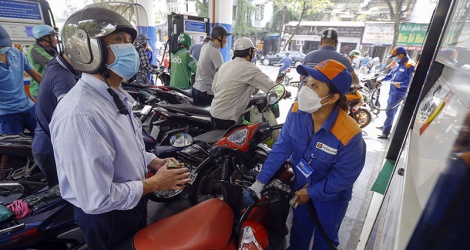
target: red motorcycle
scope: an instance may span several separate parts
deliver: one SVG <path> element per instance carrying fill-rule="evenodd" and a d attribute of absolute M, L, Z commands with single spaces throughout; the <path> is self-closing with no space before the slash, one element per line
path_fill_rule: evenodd
<path fill-rule="evenodd" d="M 206 134 L 207 140 L 213 140 L 210 144 L 203 140 L 185 147 L 178 153 L 178 157 L 190 171 L 191 175 L 191 180 L 182 191 L 178 190 L 160 191 L 153 193 L 151 199 L 158 201 L 163 201 L 175 198 L 178 195 L 188 198 L 191 205 L 194 205 L 211 198 L 219 198 L 224 196 L 225 189 L 223 185 L 236 185 L 244 183 L 252 183 L 255 179 L 269 152 L 270 148 L 263 143 L 272 137 L 273 131 L 280 129 L 283 125 L 271 125 L 263 119 L 265 121 L 249 125 L 236 125 L 232 127 L 224 133 L 224 131 L 212 131 Z M 261 113 L 269 109 L 281 99 L 284 95 L 285 89 L 282 85 L 278 84 L 268 91 L 266 96 L 267 100 L 267 104 Z M 183 138 L 184 133 L 180 133 L 169 139 L 174 142 L 187 141 L 187 138 Z"/>
<path fill-rule="evenodd" d="M 287 162 L 276 174 L 274 179 L 264 188 L 263 197 L 254 205 L 243 209 L 240 203 L 241 197 L 237 200 L 230 197 L 241 196 L 243 189 L 249 187 L 249 183 L 234 186 L 236 191 L 232 193 L 228 191 L 224 201 L 215 198 L 209 199 L 184 211 L 156 222 L 139 231 L 131 238 L 122 243 L 117 250 L 132 249 L 138 250 L 153 249 L 222 249 L 233 250 L 237 249 L 252 250 L 266 249 L 272 240 L 271 233 L 272 218 L 278 211 L 269 207 L 273 204 L 280 201 L 288 205 L 287 196 L 292 193 L 285 183 L 291 181 L 294 173 Z M 285 225 L 285 221 L 275 223 Z M 280 199 L 280 197 L 286 197 L 286 199 Z"/>

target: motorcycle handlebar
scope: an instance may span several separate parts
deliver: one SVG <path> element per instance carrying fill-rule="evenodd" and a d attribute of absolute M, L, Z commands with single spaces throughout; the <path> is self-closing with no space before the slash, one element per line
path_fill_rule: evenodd
<path fill-rule="evenodd" d="M 271 128 L 273 130 L 277 130 L 282 128 L 284 124 L 278 124 L 276 125 L 272 125 Z"/>

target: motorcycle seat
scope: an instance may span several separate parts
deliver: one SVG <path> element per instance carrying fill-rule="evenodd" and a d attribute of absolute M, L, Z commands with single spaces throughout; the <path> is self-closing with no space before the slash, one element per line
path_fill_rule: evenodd
<path fill-rule="evenodd" d="M 192 89 L 189 89 L 185 90 L 172 86 L 166 86 L 168 89 L 176 91 L 180 93 L 189 97 L 192 97 Z"/>
<path fill-rule="evenodd" d="M 184 103 L 180 104 L 169 104 L 164 106 L 167 107 L 170 109 L 175 110 L 179 110 L 188 113 L 193 114 L 197 114 L 206 116 L 210 117 L 210 106 L 205 107 L 192 105 L 193 104 Z"/>
<path fill-rule="evenodd" d="M 232 227 L 234 220 L 234 215 L 230 207 L 223 201 L 214 198 L 203 202 L 174 215 L 158 221 L 149 225 L 135 234 L 133 239 L 134 249 L 187 249 L 224 249 L 227 245 L 230 239 L 232 232 Z"/>
<path fill-rule="evenodd" d="M 218 140 L 222 139 L 224 135 L 226 132 L 226 130 L 214 130 L 203 134 L 197 135 L 199 136 L 194 137 L 194 141 L 203 141 L 210 145 L 212 145 L 218 141 Z"/>

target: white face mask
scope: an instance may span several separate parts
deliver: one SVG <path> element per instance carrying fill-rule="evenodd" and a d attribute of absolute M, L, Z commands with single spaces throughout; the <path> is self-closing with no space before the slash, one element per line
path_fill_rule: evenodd
<path fill-rule="evenodd" d="M 306 86 L 303 86 L 299 91 L 297 97 L 298 95 L 298 100 L 299 110 L 309 113 L 312 113 L 317 111 L 324 104 L 321 104 L 321 100 L 330 96 L 331 95 L 328 95 L 322 98 L 320 98 L 316 92 L 315 92 L 310 88 Z"/>

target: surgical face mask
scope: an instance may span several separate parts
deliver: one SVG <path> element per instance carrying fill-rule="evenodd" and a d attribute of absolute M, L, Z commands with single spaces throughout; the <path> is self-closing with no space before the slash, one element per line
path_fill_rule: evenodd
<path fill-rule="evenodd" d="M 0 54 L 4 54 L 12 48 L 10 47 L 5 47 L 1 49 L 0 50 Z"/>
<path fill-rule="evenodd" d="M 396 57 L 393 57 L 393 60 L 397 63 L 401 62 L 400 61 L 400 59 Z"/>
<path fill-rule="evenodd" d="M 111 70 L 118 75 L 124 79 L 122 80 L 127 80 L 134 76 L 138 71 L 140 64 L 139 56 L 133 45 L 130 43 L 123 44 L 113 44 L 109 46 L 113 52 L 115 56 L 115 61 L 111 64 L 106 67 Z"/>
<path fill-rule="evenodd" d="M 328 95 L 322 98 L 320 98 L 316 92 L 315 92 L 310 88 L 306 86 L 304 86 L 299 90 L 298 95 L 298 100 L 299 110 L 309 113 L 312 113 L 317 111 L 324 104 L 321 104 L 321 100 L 330 96 L 331 95 Z"/>

